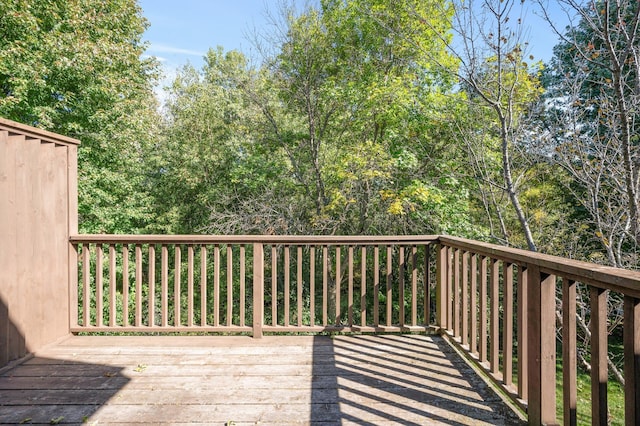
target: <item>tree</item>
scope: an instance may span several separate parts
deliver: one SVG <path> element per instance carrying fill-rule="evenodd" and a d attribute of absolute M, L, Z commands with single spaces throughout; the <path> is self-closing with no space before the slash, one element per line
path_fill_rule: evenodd
<path fill-rule="evenodd" d="M 141 59 L 145 47 L 140 38 L 147 24 L 134 0 L 54 0 L 45 2 L 30 0 L 7 0 L 0 3 L 0 116 L 77 138 L 82 141 L 79 151 L 79 199 L 80 229 L 91 232 L 127 232 L 142 228 L 150 215 L 148 199 L 144 194 L 145 177 L 142 161 L 154 136 L 158 119 L 152 87 L 157 68 L 153 59 Z"/>
<path fill-rule="evenodd" d="M 606 251 L 608 263 L 614 266 L 637 267 L 637 246 L 640 241 L 638 226 L 638 211 L 640 184 L 640 154 L 637 135 L 640 129 L 636 119 L 640 105 L 640 41 L 639 26 L 640 7 L 636 1 L 589 1 L 584 5 L 572 0 L 562 0 L 561 4 L 578 15 L 579 22 L 562 33 L 562 41 L 555 49 L 550 71 L 547 119 L 549 149 L 554 151 L 554 159 L 574 177 L 575 185 L 572 189 L 590 217 L 593 235 Z"/>

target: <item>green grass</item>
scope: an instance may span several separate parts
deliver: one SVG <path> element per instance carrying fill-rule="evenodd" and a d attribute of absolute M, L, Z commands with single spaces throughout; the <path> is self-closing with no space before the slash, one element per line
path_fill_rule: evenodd
<path fill-rule="evenodd" d="M 585 372 L 578 371 L 577 378 L 577 425 L 591 425 L 591 382 L 590 375 Z M 609 417 L 609 425 L 624 425 L 624 388 L 616 382 L 609 380 L 607 388 Z M 562 393 L 562 359 L 558 358 L 556 366 L 556 390 L 557 412 L 557 418 L 561 423 L 563 418 Z"/>

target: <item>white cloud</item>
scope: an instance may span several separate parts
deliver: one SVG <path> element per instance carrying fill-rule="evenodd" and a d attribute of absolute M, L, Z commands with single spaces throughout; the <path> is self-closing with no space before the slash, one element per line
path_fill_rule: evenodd
<path fill-rule="evenodd" d="M 153 52 L 175 54 L 191 56 L 196 56 L 201 57 L 205 55 L 205 52 L 197 51 L 188 49 L 184 49 L 176 47 L 160 44 L 151 43 L 150 47 L 146 50 L 149 52 Z"/>

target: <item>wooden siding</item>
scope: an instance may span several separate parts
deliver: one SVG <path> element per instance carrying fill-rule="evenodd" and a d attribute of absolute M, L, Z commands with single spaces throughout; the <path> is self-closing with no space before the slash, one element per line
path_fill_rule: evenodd
<path fill-rule="evenodd" d="M 60 419 L 60 423 L 89 424 L 134 423 L 209 424 L 397 424 L 515 425 L 521 423 L 514 413 L 468 366 L 441 337 L 419 335 L 355 336 L 267 336 L 259 340 L 240 336 L 190 337 L 155 336 L 78 336 L 39 352 L 29 361 L 0 375 L 0 421 L 15 424 L 31 419 L 27 423 L 48 423 L 53 419 Z"/>
<path fill-rule="evenodd" d="M 69 262 L 69 236 L 77 232 L 77 175 L 76 162 L 78 141 L 6 120 L 0 118 L 0 367 L 12 360 L 23 356 L 69 333 L 69 306 L 71 294 L 68 290 L 68 280 L 75 262 Z"/>

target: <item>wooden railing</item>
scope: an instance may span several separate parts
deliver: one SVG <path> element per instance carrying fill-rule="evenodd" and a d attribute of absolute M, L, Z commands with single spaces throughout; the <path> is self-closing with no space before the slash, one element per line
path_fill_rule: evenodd
<path fill-rule="evenodd" d="M 529 424 L 556 424 L 556 333 L 561 330 L 563 424 L 576 424 L 577 385 L 576 298 L 577 285 L 586 286 L 590 295 L 589 314 L 591 340 L 592 414 L 593 424 L 607 424 L 607 293 L 614 292 L 624 299 L 624 335 L 625 425 L 640 424 L 640 273 L 628 271 L 467 240 L 442 236 L 370 237 L 223 236 L 146 236 L 82 235 L 70 239 L 77 256 L 78 281 L 72 280 L 72 293 L 78 296 L 70 316 L 71 332 L 245 332 L 259 338 L 263 332 L 371 332 L 440 331 L 490 377 L 528 413 Z"/>
<path fill-rule="evenodd" d="M 568 426 L 577 424 L 576 291 L 579 284 L 587 287 L 590 296 L 588 310 L 590 317 L 591 416 L 593 424 L 609 425 L 607 397 L 608 368 L 607 363 L 608 333 L 607 302 L 608 292 L 617 293 L 624 299 L 624 333 L 625 425 L 640 425 L 640 273 L 607 267 L 462 239 L 442 236 L 439 240 L 437 289 L 440 294 L 437 309 L 438 324 L 462 350 L 516 401 L 527 408 L 529 424 L 556 424 L 556 333 L 560 328 L 561 338 L 563 423 Z"/>
<path fill-rule="evenodd" d="M 425 331 L 430 323 L 432 297 L 430 289 L 435 266 L 431 248 L 435 237 L 383 237 L 167 236 L 83 235 L 71 239 L 78 254 L 78 312 L 72 312 L 72 332 L 247 332 L 259 337 L 263 332 L 380 331 Z"/>

